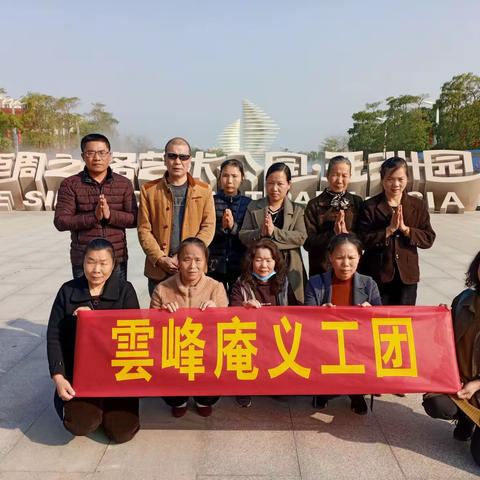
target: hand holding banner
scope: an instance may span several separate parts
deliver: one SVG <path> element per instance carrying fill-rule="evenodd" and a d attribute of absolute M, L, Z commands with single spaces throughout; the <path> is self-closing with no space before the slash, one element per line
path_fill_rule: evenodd
<path fill-rule="evenodd" d="M 455 393 L 460 387 L 450 312 L 446 307 L 376 307 L 264 307 L 258 310 L 239 307 L 200 309 L 181 309 L 174 313 L 156 310 L 121 310 L 80 312 L 77 327 L 74 378 L 74 387 L 78 396 L 140 396 L 205 395 L 286 395 L 438 392 Z"/>

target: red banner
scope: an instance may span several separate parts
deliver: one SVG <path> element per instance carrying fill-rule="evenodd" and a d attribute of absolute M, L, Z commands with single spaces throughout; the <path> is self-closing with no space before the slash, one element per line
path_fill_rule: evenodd
<path fill-rule="evenodd" d="M 157 310 L 80 311 L 78 319 L 75 356 L 74 387 L 78 396 L 140 396 L 205 395 L 276 395 L 437 392 L 453 393 L 460 389 L 450 311 L 445 307 L 265 307 L 257 310 L 238 307 L 208 309 L 202 313 L 199 309 L 181 309 L 173 314 Z"/>

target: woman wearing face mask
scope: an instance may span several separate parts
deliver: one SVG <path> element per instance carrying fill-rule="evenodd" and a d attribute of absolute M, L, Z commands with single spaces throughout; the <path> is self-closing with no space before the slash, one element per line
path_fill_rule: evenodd
<path fill-rule="evenodd" d="M 84 255 L 83 265 L 84 275 L 64 284 L 59 291 L 52 307 L 47 332 L 47 350 L 50 372 L 56 388 L 55 405 L 66 429 L 74 435 L 87 435 L 102 426 L 107 436 L 117 443 L 123 443 L 133 438 L 139 428 L 139 398 L 77 398 L 71 384 L 73 376 L 77 311 L 83 310 L 139 309 L 139 305 L 135 290 L 131 284 L 112 273 L 115 267 L 115 258 L 113 246 L 109 241 L 100 238 L 92 240 L 87 246 Z"/>
<path fill-rule="evenodd" d="M 360 271 L 373 277 L 378 284 L 383 305 L 415 305 L 419 278 L 419 269 L 418 248 L 426 249 L 431 247 L 435 238 L 435 233 L 431 227 L 429 213 L 424 202 L 407 194 L 408 168 L 406 161 L 399 157 L 393 157 L 383 162 L 380 172 L 383 192 L 365 201 L 359 219 L 358 234 L 365 248 L 365 252 L 361 262 Z"/>
<path fill-rule="evenodd" d="M 304 243 L 306 236 L 303 207 L 290 201 L 287 196 L 291 185 L 291 173 L 289 168 L 283 161 L 271 165 L 267 171 L 266 178 L 266 198 L 250 202 L 239 236 L 240 240 L 248 247 L 255 241 L 264 238 L 272 240 L 283 255 L 287 266 L 287 276 L 296 298 L 299 303 L 303 302 L 305 274 L 300 248 Z"/>
<path fill-rule="evenodd" d="M 244 258 L 242 273 L 240 277 L 233 286 L 230 297 L 230 306 L 242 306 L 246 308 L 260 308 L 264 306 L 276 306 L 297 305 L 297 301 L 286 274 L 286 266 L 282 255 L 275 243 L 265 238 L 256 241 L 250 245 Z M 240 396 L 236 398 L 240 406 L 248 408 L 251 404 L 251 396 Z"/>
<path fill-rule="evenodd" d="M 351 176 L 351 162 L 345 156 L 335 156 L 328 161 L 327 175 L 328 185 L 320 195 L 309 201 L 305 211 L 305 223 L 308 236 L 303 247 L 309 252 L 309 276 L 325 272 L 328 267 L 327 249 L 330 241 L 333 236 L 343 233 L 355 232 L 358 217 L 363 201 L 360 197 L 347 191 Z"/>
<path fill-rule="evenodd" d="M 331 240 L 328 248 L 330 268 L 325 273 L 311 277 L 306 287 L 305 296 L 305 305 L 316 306 L 347 306 L 351 305 L 368 306 L 382 305 L 377 285 L 372 278 L 357 273 L 357 268 L 362 252 L 361 242 L 353 234 L 343 233 L 336 236 Z M 353 412 L 363 416 L 368 410 L 363 395 L 349 395 L 351 402 L 351 408 Z M 329 398 L 334 397 L 322 395 L 314 397 L 314 406 L 321 408 L 325 407 Z"/>
<path fill-rule="evenodd" d="M 241 227 L 249 204 L 252 199 L 240 194 L 239 188 L 244 178 L 244 171 L 242 163 L 236 159 L 227 159 L 221 164 L 219 177 L 220 189 L 214 197 L 216 212 L 216 227 L 214 239 L 209 247 L 210 255 L 208 275 L 222 283 L 228 293 L 241 272 L 241 261 L 246 249 L 239 239 L 239 231 Z"/>
<path fill-rule="evenodd" d="M 178 261 L 179 271 L 171 277 L 157 285 L 152 294 L 150 308 L 163 309 L 173 313 L 180 308 L 199 308 L 203 311 L 207 308 L 224 307 L 228 306 L 228 300 L 223 284 L 206 275 L 208 260 L 208 249 L 202 240 L 192 237 L 182 241 L 178 251 Z M 177 418 L 186 414 L 188 397 L 164 397 L 165 402 L 172 408 L 172 415 Z M 212 414 L 212 406 L 220 397 L 199 397 L 194 397 L 197 410 L 200 415 L 206 417 Z"/>

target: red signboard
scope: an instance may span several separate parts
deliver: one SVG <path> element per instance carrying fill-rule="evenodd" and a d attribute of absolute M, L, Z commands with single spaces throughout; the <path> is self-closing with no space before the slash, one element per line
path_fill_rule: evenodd
<path fill-rule="evenodd" d="M 173 314 L 158 310 L 80 311 L 77 326 L 74 378 L 74 388 L 78 396 L 261 395 L 276 395 L 437 392 L 454 393 L 460 389 L 450 311 L 444 307 L 385 307 L 264 307 L 258 310 L 239 307 L 200 309 L 181 309 Z"/>

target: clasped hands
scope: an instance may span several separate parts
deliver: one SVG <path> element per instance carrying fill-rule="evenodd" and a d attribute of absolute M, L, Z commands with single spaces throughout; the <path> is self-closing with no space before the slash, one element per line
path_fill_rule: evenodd
<path fill-rule="evenodd" d="M 408 237 L 410 234 L 410 227 L 406 226 L 404 222 L 402 205 L 400 203 L 391 218 L 390 225 L 386 229 L 386 236 L 387 238 L 393 235 L 394 232 L 398 230 L 403 234 Z"/>
<path fill-rule="evenodd" d="M 106 198 L 104 194 L 100 194 L 99 199 L 97 205 L 95 209 L 95 217 L 96 217 L 98 221 L 100 221 L 104 219 L 108 221 L 110 218 L 110 209 Z"/>

